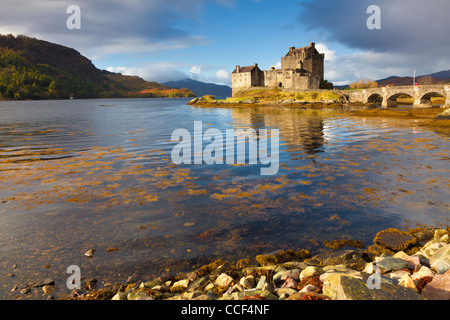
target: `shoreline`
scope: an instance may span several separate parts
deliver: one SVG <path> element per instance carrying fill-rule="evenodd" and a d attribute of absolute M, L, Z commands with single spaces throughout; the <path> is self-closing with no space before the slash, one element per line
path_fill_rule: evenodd
<path fill-rule="evenodd" d="M 219 259 L 185 274 L 160 276 L 150 281 L 142 282 L 131 277 L 124 283 L 107 283 L 101 288 L 97 289 L 98 279 L 82 279 L 82 289 L 74 289 L 70 294 L 56 298 L 60 300 L 247 300 L 450 300 L 450 226 L 440 227 L 423 226 L 405 231 L 394 228 L 388 228 L 377 233 L 372 244 L 366 246 L 360 241 L 345 239 L 330 241 L 323 244 L 331 250 L 311 257 L 309 250 L 280 250 L 255 256 L 252 262 L 248 257 L 233 263 Z M 52 300 L 56 299 L 51 294 L 56 284 L 50 279 L 45 279 L 35 290 L 43 290 L 43 299 Z M 32 288 L 20 289 L 21 294 L 28 294 Z"/>
<path fill-rule="evenodd" d="M 394 118 L 398 119 L 417 120 L 421 121 L 420 125 L 431 127 L 450 127 L 450 116 L 438 119 L 438 117 L 450 108 L 441 106 L 435 106 L 428 108 L 412 108 L 400 105 L 396 107 L 386 108 L 380 108 L 373 104 L 349 103 L 345 103 L 337 101 L 293 101 L 255 102 L 243 101 L 238 103 L 233 101 L 219 100 L 201 100 L 205 97 L 192 99 L 187 105 L 204 108 L 259 108 L 267 110 L 281 110 L 286 109 L 326 111 L 335 111 L 346 112 L 346 115 L 352 116 L 365 117 Z"/>

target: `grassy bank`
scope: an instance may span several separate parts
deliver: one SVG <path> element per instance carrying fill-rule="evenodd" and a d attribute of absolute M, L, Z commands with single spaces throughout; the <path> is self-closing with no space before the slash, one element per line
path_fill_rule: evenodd
<path fill-rule="evenodd" d="M 317 102 L 329 100 L 340 100 L 341 96 L 338 92 L 330 90 L 331 91 L 326 91 L 296 92 L 284 91 L 278 88 L 266 89 L 257 88 L 259 89 L 254 89 L 242 91 L 235 94 L 234 97 L 226 99 L 229 101 L 241 102 L 249 99 L 254 100 L 261 103 L 273 102 L 291 100 L 307 102 Z"/>
<path fill-rule="evenodd" d="M 194 105 L 212 107 L 217 106 L 225 107 L 248 106 L 298 106 L 318 107 L 326 105 L 327 106 L 339 106 L 346 101 L 339 92 L 331 90 L 325 90 L 298 92 L 285 91 L 278 88 L 257 88 L 238 92 L 232 97 L 222 100 L 218 100 L 213 96 L 209 95 L 193 100 L 188 104 Z"/>

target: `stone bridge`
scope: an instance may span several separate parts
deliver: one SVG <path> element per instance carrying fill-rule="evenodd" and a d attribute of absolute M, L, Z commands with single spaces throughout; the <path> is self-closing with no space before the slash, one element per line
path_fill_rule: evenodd
<path fill-rule="evenodd" d="M 397 98 L 404 94 L 411 96 L 414 100 L 413 108 L 425 108 L 432 107 L 431 101 L 431 97 L 441 96 L 445 99 L 445 103 L 440 107 L 450 107 L 450 85 L 426 85 L 414 86 L 410 86 L 399 86 L 385 87 L 366 89 L 347 91 L 342 91 L 342 93 L 348 97 L 349 102 L 364 103 L 373 103 L 382 100 L 381 106 L 384 108 L 397 106 Z"/>

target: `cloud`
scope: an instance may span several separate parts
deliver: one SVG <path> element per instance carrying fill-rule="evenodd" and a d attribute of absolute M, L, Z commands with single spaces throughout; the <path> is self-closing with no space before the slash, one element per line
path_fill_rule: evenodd
<path fill-rule="evenodd" d="M 156 63 L 145 63 L 138 65 L 132 66 L 128 66 L 108 67 L 106 70 L 113 72 L 121 73 L 125 75 L 136 75 L 148 81 L 153 81 L 161 83 L 169 81 L 173 81 L 183 79 L 188 76 L 180 70 L 184 65 L 178 63 L 170 62 L 158 62 Z"/>
<path fill-rule="evenodd" d="M 405 56 L 392 53 L 383 53 L 367 51 L 361 51 L 353 53 L 338 55 L 335 51 L 330 49 L 324 44 L 319 43 L 315 45 L 319 52 L 325 53 L 324 72 L 325 79 L 337 85 L 344 85 L 365 78 L 369 78 L 373 80 L 378 80 L 393 75 L 411 75 L 414 69 L 409 67 L 414 64 L 414 57 L 410 56 Z"/>
<path fill-rule="evenodd" d="M 357 1 L 351 0 L 332 1 L 326 0 L 312 0 L 301 4 L 302 8 L 298 16 L 298 23 L 308 31 L 315 33 L 322 43 L 331 45 L 337 43 L 357 52 L 338 56 L 335 51 L 322 47 L 322 52 L 326 52 L 325 71 L 329 77 L 353 80 L 360 76 L 375 79 L 392 75 L 410 75 L 411 71 L 416 69 L 420 75 L 449 69 L 450 63 L 448 33 L 450 29 L 450 20 L 447 16 L 450 9 L 450 0 L 435 0 L 431 1 L 423 0 L 361 0 Z M 381 30 L 368 30 L 367 25 L 367 19 L 371 16 L 367 12 L 367 8 L 374 4 L 381 8 Z"/>
<path fill-rule="evenodd" d="M 179 21 L 195 20 L 203 11 L 206 0 L 135 0 L 131 1 L 111 0 L 98 0 L 94 1 L 80 0 L 74 2 L 81 8 L 81 30 L 68 30 L 66 22 L 70 15 L 66 11 L 69 6 L 74 4 L 73 0 L 64 0 L 60 1 L 48 0 L 33 1 L 25 0 L 5 0 L 1 2 L 0 18 L 1 24 L 0 33 L 24 34 L 75 48 L 79 50 L 99 57 L 112 54 L 146 52 L 180 49 L 191 46 L 208 44 L 208 40 L 200 34 L 192 34 L 184 28 L 177 26 Z"/>
<path fill-rule="evenodd" d="M 337 56 L 335 51 L 328 48 L 325 44 L 318 43 L 315 45 L 317 50 L 321 53 L 324 53 L 325 55 L 325 61 L 329 61 L 331 62 L 336 60 Z"/>
<path fill-rule="evenodd" d="M 215 77 L 220 81 L 218 82 L 226 83 L 230 82 L 230 74 L 227 70 L 223 69 L 220 69 L 215 73 Z"/>
<path fill-rule="evenodd" d="M 217 69 L 217 67 L 209 65 L 202 66 L 194 65 L 189 67 L 186 63 L 167 61 L 160 61 L 162 62 L 148 63 L 144 63 L 128 66 L 116 66 L 118 67 L 111 66 L 105 69 L 111 72 L 121 73 L 125 75 L 136 75 L 148 81 L 155 81 L 161 83 L 189 78 L 204 82 L 231 85 L 231 74 L 225 69 Z M 185 72 L 181 70 L 189 70 Z"/>
<path fill-rule="evenodd" d="M 217 66 L 207 65 L 201 66 L 195 65 L 191 67 L 188 77 L 195 80 L 204 82 L 209 83 L 213 83 L 231 85 L 231 74 L 225 69 L 217 69 Z"/>
<path fill-rule="evenodd" d="M 193 76 L 198 76 L 200 75 L 202 71 L 200 67 L 196 66 L 192 66 L 190 70 L 190 74 Z"/>
<path fill-rule="evenodd" d="M 332 1 L 326 0 L 313 0 L 303 4 L 298 18 L 299 22 L 311 30 L 319 30 L 326 33 L 326 39 L 335 40 L 348 46 L 354 48 L 384 52 L 394 51 L 399 52 L 408 52 L 412 49 L 425 50 L 423 49 L 433 50 L 450 45 L 447 39 L 447 32 L 450 28 L 450 21 L 447 16 L 450 9 L 450 0 L 435 0 L 431 2 L 427 0 L 398 0 L 394 1 L 388 0 L 361 0 L 357 1 L 351 0 Z M 375 3 L 381 10 L 381 30 L 368 30 L 367 21 L 370 16 L 367 12 L 367 8 Z"/>

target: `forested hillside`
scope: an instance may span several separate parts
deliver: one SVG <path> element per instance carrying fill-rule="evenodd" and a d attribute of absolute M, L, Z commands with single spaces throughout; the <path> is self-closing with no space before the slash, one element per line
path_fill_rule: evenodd
<path fill-rule="evenodd" d="M 191 91 L 175 89 L 153 82 L 149 82 L 135 76 L 127 76 L 117 73 L 113 73 L 96 68 L 91 61 L 73 49 L 26 36 L 0 35 L 0 99 L 24 100 L 29 99 L 66 99 L 73 97 L 77 99 L 86 98 L 105 98 L 144 97 L 188 97 L 195 96 Z M 147 95 L 150 89 L 152 95 Z"/>

